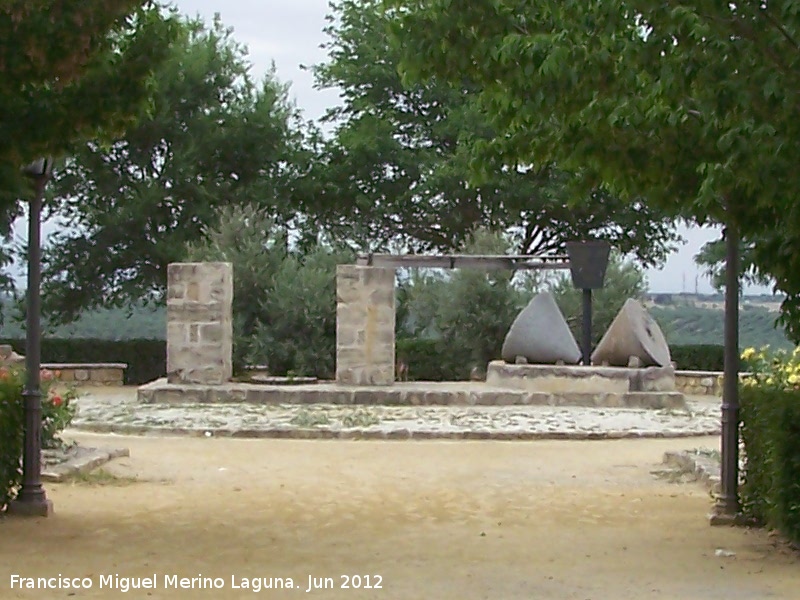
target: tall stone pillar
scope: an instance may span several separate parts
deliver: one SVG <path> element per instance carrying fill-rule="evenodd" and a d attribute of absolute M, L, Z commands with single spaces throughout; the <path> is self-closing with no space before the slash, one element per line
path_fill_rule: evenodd
<path fill-rule="evenodd" d="M 168 266 L 167 331 L 167 375 L 169 383 L 219 385 L 228 382 L 232 375 L 232 321 L 233 271 L 231 263 L 210 262 L 206 263 L 173 263 Z"/>
<path fill-rule="evenodd" d="M 337 336 L 336 383 L 354 385 L 393 385 L 395 378 L 395 270 L 391 269 L 340 264 L 337 268 Z"/>

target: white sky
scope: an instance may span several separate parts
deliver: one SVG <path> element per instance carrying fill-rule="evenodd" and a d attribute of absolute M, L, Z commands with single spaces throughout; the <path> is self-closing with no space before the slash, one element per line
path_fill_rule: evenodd
<path fill-rule="evenodd" d="M 301 69 L 301 65 L 311 65 L 326 60 L 326 53 L 319 47 L 326 39 L 323 29 L 326 24 L 325 18 L 329 11 L 328 0 L 228 0 L 224 2 L 208 0 L 178 0 L 176 4 L 181 12 L 192 15 L 198 14 L 210 21 L 215 13 L 219 13 L 224 24 L 233 28 L 235 39 L 248 46 L 253 67 L 252 74 L 258 77 L 265 73 L 274 61 L 280 81 L 291 83 L 291 94 L 308 119 L 317 119 L 329 108 L 339 103 L 339 95 L 334 91 L 319 92 L 313 88 L 313 79 L 310 73 Z M 663 269 L 647 271 L 651 290 L 655 292 L 692 292 L 709 293 L 713 291 L 708 280 L 693 262 L 693 257 L 705 242 L 719 237 L 719 231 L 708 229 L 684 229 L 680 231 L 687 241 L 667 262 Z M 21 237 L 27 225 L 21 220 L 15 228 L 17 235 Z"/>

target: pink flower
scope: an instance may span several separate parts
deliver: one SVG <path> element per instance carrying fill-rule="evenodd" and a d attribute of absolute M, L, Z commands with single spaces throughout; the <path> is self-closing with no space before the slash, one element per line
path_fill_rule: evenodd
<path fill-rule="evenodd" d="M 58 407 L 62 405 L 63 401 L 61 397 L 62 396 L 56 395 L 52 398 L 52 402 L 53 406 Z"/>

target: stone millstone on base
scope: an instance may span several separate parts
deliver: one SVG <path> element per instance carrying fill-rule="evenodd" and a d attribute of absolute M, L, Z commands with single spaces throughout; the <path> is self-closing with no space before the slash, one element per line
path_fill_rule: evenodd
<path fill-rule="evenodd" d="M 523 357 L 531 364 L 555 364 L 559 362 L 566 364 L 577 364 L 581 358 L 581 351 L 570 329 L 553 296 L 546 292 L 538 295 L 521 311 L 511 326 L 503 344 L 501 355 L 506 362 L 515 363 L 518 357 Z"/>
<path fill-rule="evenodd" d="M 632 357 L 638 358 L 641 367 L 657 366 L 665 367 L 670 365 L 671 359 L 668 344 L 658 324 L 648 313 L 641 303 L 633 299 L 628 299 L 602 339 L 592 355 L 592 363 L 596 365 L 603 364 L 620 367 L 627 367 Z"/>

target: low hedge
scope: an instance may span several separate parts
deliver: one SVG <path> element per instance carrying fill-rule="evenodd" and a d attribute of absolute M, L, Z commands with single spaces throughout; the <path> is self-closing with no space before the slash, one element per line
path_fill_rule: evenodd
<path fill-rule="evenodd" d="M 166 344 L 165 340 L 137 339 L 116 341 L 78 338 L 42 338 L 42 363 L 89 363 L 112 362 L 126 363 L 125 384 L 138 385 L 166 376 Z M 421 381 L 455 381 L 468 379 L 472 366 L 462 352 L 448 347 L 445 340 L 418 338 L 398 338 L 396 342 L 396 355 L 409 365 L 409 379 Z M 723 346 L 709 345 L 688 345 L 671 347 L 672 358 L 681 370 L 723 371 Z M 15 339 L 0 340 L 0 344 L 9 344 L 20 354 L 25 354 L 25 340 Z"/>
<path fill-rule="evenodd" d="M 444 341 L 440 340 L 423 338 L 397 338 L 396 343 L 396 360 L 405 362 L 408 367 L 408 379 L 415 381 L 455 381 L 468 379 L 470 374 L 470 366 L 465 360 L 461 360 L 460 355 L 448 350 Z"/>
<path fill-rule="evenodd" d="M 124 363 L 128 365 L 125 371 L 125 384 L 138 385 L 166 376 L 166 340 L 143 339 L 123 340 L 117 341 L 76 338 L 72 339 L 58 338 L 42 338 L 41 361 L 45 363 Z M 17 353 L 25 355 L 25 340 L 12 339 L 10 340 L 0 340 L 0 344 L 10 344 Z"/>
<path fill-rule="evenodd" d="M 724 371 L 724 346 L 720 345 L 676 345 L 670 347 L 672 361 L 676 363 L 677 369 L 682 370 L 713 371 Z"/>
<path fill-rule="evenodd" d="M 757 385 L 742 385 L 740 391 L 741 413 L 741 438 L 744 445 L 745 461 L 741 490 L 742 508 L 745 514 L 759 523 L 779 530 L 793 542 L 800 543 L 800 390 L 795 389 L 787 390 Z"/>

